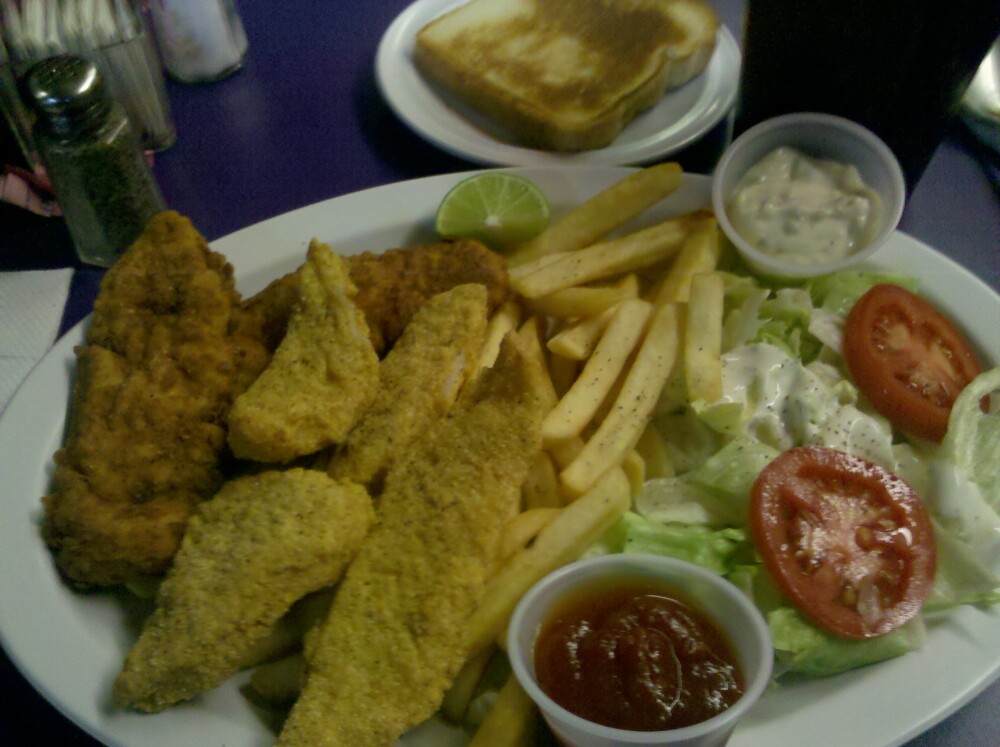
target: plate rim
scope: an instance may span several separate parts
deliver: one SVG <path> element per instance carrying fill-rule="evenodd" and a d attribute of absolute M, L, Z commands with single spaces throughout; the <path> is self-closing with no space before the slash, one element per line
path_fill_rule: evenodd
<path fill-rule="evenodd" d="M 273 250 L 281 254 L 296 253 L 300 238 L 303 249 L 308 239 L 301 230 L 316 215 L 336 224 L 336 208 L 353 213 L 364 201 L 386 201 L 387 194 L 394 192 L 408 197 L 398 202 L 413 202 L 426 213 L 448 186 L 480 170 L 419 178 L 371 188 L 326 200 L 265 220 L 210 243 L 215 250 L 224 252 L 236 269 L 238 286 L 261 281 L 253 276 L 270 271 L 269 258 L 247 239 L 255 234 L 268 235 L 267 226 L 273 234 L 285 236 L 286 245 Z M 143 741 L 132 741 L 102 728 L 100 710 L 92 702 L 88 713 L 81 715 L 66 695 L 27 663 L 22 650 L 12 649 L 9 633 L 10 608 L 27 598 L 7 595 L 14 571 L 12 563 L 0 563 L 0 590 L 11 603 L 0 606 L 0 642 L 17 669 L 49 703 L 91 736 L 110 744 L 149 745 L 150 717 L 139 714 L 117 714 L 121 719 L 136 722 L 132 728 L 141 730 Z M 68 378 L 67 366 L 73 362 L 72 346 L 81 341 L 89 316 L 63 336 L 18 389 L 0 420 L 0 465 L 12 463 L 5 447 L 19 441 L 12 421 L 33 415 L 32 390 L 40 388 L 42 380 Z M 884 266 L 878 257 L 926 254 L 933 269 L 946 269 L 951 283 L 976 288 L 972 292 L 960 294 L 950 302 L 978 303 L 984 298 L 1000 310 L 1000 295 L 959 263 L 915 238 L 897 231 L 888 245 L 873 258 L 874 266 Z M 1000 676 L 1000 660 L 984 666 L 979 660 L 975 674 L 942 699 L 933 699 L 920 709 L 920 718 L 913 719 L 879 744 L 895 745 L 927 730 L 970 701 Z M 575 185 L 592 180 L 586 187 L 592 191 L 635 169 L 610 167 L 588 168 L 571 167 L 563 168 L 543 167 L 513 170 L 532 178 L 557 176 Z M 11 497 L 5 484 L 0 502 L 0 540 L 7 539 L 12 522 L 7 520 L 16 510 L 33 515 L 40 509 L 31 496 Z M 986 612 L 967 607 L 956 611 L 945 620 L 961 631 L 984 616 L 990 633 L 1000 640 L 1000 610 L 995 607 Z M 866 670 L 847 673 L 844 677 L 877 678 L 880 671 L 895 672 L 903 661 L 905 670 L 918 668 L 928 655 L 926 649 Z M 49 553 L 37 536 L 20 537 L 21 544 L 33 542 L 35 572 L 52 573 Z M 73 681 L 81 681 L 92 697 L 102 698 L 109 683 L 97 676 L 83 677 L 78 673 Z M 256 744 L 261 736 L 229 721 L 234 730 L 227 741 L 239 745 L 239 734 L 245 734 L 247 744 Z M 213 691 L 202 702 L 216 709 L 225 707 L 233 693 Z M 756 724 L 752 714 L 735 732 L 732 744 L 739 747 Z M 707 201 L 709 177 L 687 174 L 684 182 L 703 192 L 702 199 Z M 42 595 L 77 598 L 57 578 L 53 589 L 42 589 Z M 61 435 L 63 425 L 61 421 L 45 425 L 48 443 Z M 45 472 L 51 464 L 51 450 L 33 456 Z M 1000 363 L 1000 342 L 992 342 L 989 359 Z M 73 638 L 86 642 L 86 630 L 71 630 Z M 12 517 L 22 526 L 33 524 L 30 516 Z M 974 333 L 974 339 L 980 340 L 986 329 L 983 322 Z M 288 226 L 299 226 L 295 240 L 288 238 Z M 979 651 L 978 639 L 971 642 L 970 655 Z M 173 711 L 184 716 L 191 709 L 181 706 Z M 815 681 L 808 685 L 823 690 L 823 682 Z M 947 292 L 940 287 L 931 297 Z M 263 728 L 261 721 L 253 721 L 257 728 Z M 0 541 L 0 549 L 9 545 L 6 541 Z M 852 679 L 845 686 L 850 692 Z"/>
<path fill-rule="evenodd" d="M 476 126 L 449 105 L 457 100 L 449 94 L 439 91 L 420 74 L 412 60 L 412 51 L 416 31 L 432 19 L 471 0 L 416 0 L 396 16 L 380 39 L 375 56 L 375 80 L 380 93 L 396 116 L 424 140 L 452 155 L 486 166 L 521 166 L 582 164 L 596 166 L 623 166 L 643 164 L 671 155 L 698 140 L 722 121 L 731 110 L 736 100 L 741 62 L 741 50 L 731 31 L 720 20 L 715 50 L 707 68 L 698 78 L 715 85 L 714 94 L 691 124 L 680 129 L 675 137 L 632 143 L 618 139 L 602 149 L 568 153 L 539 149 L 498 141 L 485 132 L 468 133 L 463 143 L 450 138 L 447 130 L 442 131 L 440 121 L 463 128 Z M 648 113 L 670 104 L 668 92 Z M 415 88 L 407 88 L 396 81 L 399 74 L 405 75 Z M 442 119 L 427 111 L 428 107 L 439 107 L 446 111 Z M 415 97 L 423 106 L 411 104 L 411 97 Z M 696 107 L 687 111 L 684 117 L 691 117 Z"/>

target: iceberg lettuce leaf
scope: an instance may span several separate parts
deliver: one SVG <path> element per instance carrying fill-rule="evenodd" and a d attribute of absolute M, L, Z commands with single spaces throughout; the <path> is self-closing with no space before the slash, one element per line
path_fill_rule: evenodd
<path fill-rule="evenodd" d="M 841 638 L 828 634 L 808 621 L 791 607 L 780 607 L 768 613 L 767 618 L 776 654 L 776 660 L 782 673 L 795 672 L 816 677 L 827 676 L 897 657 L 921 647 L 926 639 L 926 628 L 921 618 L 916 618 L 902 627 L 882 636 L 860 640 Z"/>
<path fill-rule="evenodd" d="M 743 529 L 727 528 L 717 530 L 697 525 L 665 524 L 649 520 L 633 512 L 628 512 L 619 521 L 616 531 L 622 542 L 621 551 L 658 554 L 691 562 L 723 575 L 745 563 L 749 556 L 750 546 L 746 533 Z"/>

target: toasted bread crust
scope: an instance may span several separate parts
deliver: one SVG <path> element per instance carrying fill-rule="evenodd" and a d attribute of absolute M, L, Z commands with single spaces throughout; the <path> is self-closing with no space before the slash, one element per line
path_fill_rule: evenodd
<path fill-rule="evenodd" d="M 598 149 L 610 143 L 636 114 L 656 103 L 666 91 L 684 84 L 704 70 L 714 50 L 718 20 L 713 10 L 702 0 L 474 0 L 430 22 L 417 35 L 413 59 L 425 76 L 450 91 L 465 103 L 510 130 L 523 143 L 558 151 Z"/>

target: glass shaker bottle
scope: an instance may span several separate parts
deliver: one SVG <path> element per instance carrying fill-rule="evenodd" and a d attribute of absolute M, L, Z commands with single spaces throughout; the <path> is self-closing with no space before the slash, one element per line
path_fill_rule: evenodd
<path fill-rule="evenodd" d="M 150 4 L 154 30 L 164 66 L 173 79 L 186 83 L 209 82 L 226 76 L 241 68 L 249 45 L 241 19 L 232 0 L 153 0 Z"/>
<path fill-rule="evenodd" d="M 137 134 L 120 105 L 109 96 L 99 71 L 92 62 L 76 56 L 63 55 L 45 59 L 32 66 L 25 75 L 23 85 L 26 98 L 37 114 L 34 132 L 35 143 L 52 184 L 80 260 L 85 263 L 108 267 L 137 238 L 152 217 L 165 208 L 162 196 L 147 163 Z"/>

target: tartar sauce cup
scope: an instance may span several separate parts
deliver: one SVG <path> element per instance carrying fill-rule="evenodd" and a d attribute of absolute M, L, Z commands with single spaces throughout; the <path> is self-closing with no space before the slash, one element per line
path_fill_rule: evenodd
<path fill-rule="evenodd" d="M 735 586 L 720 576 L 695 564 L 656 555 L 634 553 L 606 555 L 579 561 L 553 572 L 538 582 L 521 600 L 512 615 L 507 634 L 508 653 L 513 671 L 522 687 L 538 706 L 545 720 L 557 738 L 570 747 L 712 747 L 725 744 L 739 721 L 761 697 L 770 680 L 773 664 L 773 648 L 766 621 L 751 601 Z M 686 600 L 723 634 L 743 675 L 744 693 L 730 707 L 700 723 L 663 731 L 635 731 L 602 725 L 578 716 L 555 702 L 539 685 L 535 666 L 535 644 L 541 630 L 556 605 L 603 581 L 650 581 L 676 592 L 679 599 Z"/>
<path fill-rule="evenodd" d="M 905 182 L 899 162 L 886 144 L 868 129 L 854 122 L 838 116 L 809 112 L 785 115 L 766 120 L 745 131 L 725 150 L 713 173 L 712 192 L 713 208 L 722 231 L 750 267 L 761 275 L 775 279 L 796 280 L 844 270 L 870 258 L 892 234 L 899 222 L 906 199 Z M 864 242 L 845 257 L 830 260 L 790 261 L 763 250 L 746 239 L 734 224 L 732 209 L 734 195 L 747 172 L 762 159 L 779 147 L 792 148 L 810 158 L 854 166 L 865 184 L 878 194 L 881 204 Z"/>

